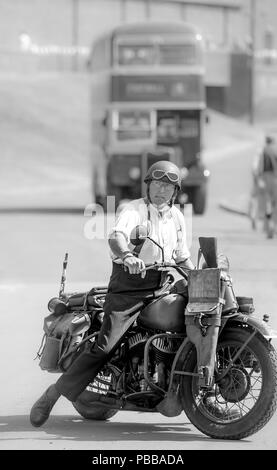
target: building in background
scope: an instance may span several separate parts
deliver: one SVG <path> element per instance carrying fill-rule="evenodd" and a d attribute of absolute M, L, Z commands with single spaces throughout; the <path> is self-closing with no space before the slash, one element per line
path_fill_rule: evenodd
<path fill-rule="evenodd" d="M 254 97 L 258 105 L 265 93 L 272 93 L 276 86 L 276 67 L 277 57 L 275 40 L 277 27 L 277 4 L 276 0 L 206 0 L 58 0 L 54 2 L 47 0 L 0 0 L 0 70 L 11 70 L 19 72 L 58 70 L 63 71 L 84 71 L 90 49 L 95 39 L 104 32 L 123 23 L 146 20 L 176 20 L 195 24 L 205 38 L 206 52 L 206 85 L 208 105 L 231 116 L 241 116 L 253 113 Z M 255 74 L 253 60 L 253 47 L 258 62 L 255 66 L 258 71 L 255 87 L 252 79 Z"/>
<path fill-rule="evenodd" d="M 207 42 L 212 46 L 231 44 L 241 39 L 242 44 L 250 30 L 245 31 L 245 24 L 247 13 L 243 5 L 249 0 L 106 0 L 59 0 L 52 2 L 44 0 L 0 0 L 0 44 L 5 47 L 17 48 L 18 44 L 18 37 L 23 31 L 30 35 L 36 45 L 45 46 L 51 44 L 62 46 L 89 46 L 93 40 L 108 29 L 125 22 L 139 21 L 147 19 L 185 21 L 196 24 L 206 38 Z"/>

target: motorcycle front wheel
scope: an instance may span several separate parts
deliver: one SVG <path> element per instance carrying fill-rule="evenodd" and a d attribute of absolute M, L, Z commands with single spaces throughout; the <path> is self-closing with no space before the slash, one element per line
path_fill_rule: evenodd
<path fill-rule="evenodd" d="M 98 374 L 93 383 L 89 384 L 87 388 L 81 393 L 76 401 L 72 403 L 74 407 L 82 417 L 86 419 L 95 420 L 99 420 L 103 421 L 112 418 L 116 414 L 118 410 L 110 409 L 104 406 L 101 406 L 101 401 L 96 406 L 95 402 L 99 400 L 99 396 L 104 396 L 108 397 L 112 395 L 112 391 L 116 380 L 113 370 L 107 367 L 102 371 Z"/>
<path fill-rule="evenodd" d="M 197 376 L 185 375 L 181 378 L 180 393 L 183 408 L 187 416 L 193 425 L 206 435 L 216 439 L 224 439 L 237 440 L 245 438 L 259 431 L 271 418 L 277 407 L 277 355 L 272 345 L 259 335 L 255 335 L 235 360 L 235 356 L 244 343 L 249 339 L 250 331 L 235 327 L 226 329 L 219 338 L 216 359 L 217 378 L 212 390 L 206 391 L 199 389 Z M 196 350 L 193 346 L 187 355 L 182 368 L 187 372 L 196 372 L 197 366 Z M 226 369 L 231 363 L 231 367 L 225 376 L 220 379 Z"/>

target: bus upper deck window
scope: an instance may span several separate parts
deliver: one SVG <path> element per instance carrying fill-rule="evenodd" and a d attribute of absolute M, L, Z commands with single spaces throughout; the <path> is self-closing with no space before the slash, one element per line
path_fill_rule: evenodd
<path fill-rule="evenodd" d="M 162 65 L 193 65 L 197 64 L 198 60 L 196 47 L 192 44 L 162 44 L 159 49 L 160 63 Z"/>
<path fill-rule="evenodd" d="M 118 45 L 118 65 L 149 65 L 153 64 L 154 60 L 155 53 L 153 45 Z"/>

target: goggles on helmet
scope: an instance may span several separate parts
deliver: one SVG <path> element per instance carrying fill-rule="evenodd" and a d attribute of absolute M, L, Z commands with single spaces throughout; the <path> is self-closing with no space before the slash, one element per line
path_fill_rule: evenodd
<path fill-rule="evenodd" d="M 166 172 L 167 171 L 155 169 L 152 173 L 152 178 L 156 180 L 159 180 L 163 178 L 163 177 L 167 177 L 169 181 L 173 183 L 177 183 L 179 180 L 179 175 L 176 173 L 170 171 Z"/>

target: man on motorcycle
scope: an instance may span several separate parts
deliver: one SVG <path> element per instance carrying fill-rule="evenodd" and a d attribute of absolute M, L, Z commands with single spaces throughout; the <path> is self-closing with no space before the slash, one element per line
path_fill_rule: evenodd
<path fill-rule="evenodd" d="M 180 171 L 176 165 L 168 161 L 159 161 L 150 167 L 144 180 L 147 185 L 147 198 L 131 201 L 121 212 L 109 238 L 113 267 L 104 306 L 104 315 L 103 322 L 96 341 L 89 350 L 83 350 L 66 372 L 61 375 L 55 384 L 50 386 L 32 407 L 30 415 L 31 425 L 38 427 L 45 423 L 58 398 L 62 395 L 74 402 L 86 387 L 91 383 L 110 357 L 123 336 L 137 317 L 144 304 L 145 297 L 161 286 L 161 272 L 153 269 L 145 270 L 146 265 L 161 261 L 162 253 L 160 248 L 154 243 L 147 239 L 143 245 L 135 246 L 132 242 L 132 230 L 139 225 L 144 225 L 149 235 L 157 243 L 164 248 L 164 262 L 174 262 L 185 268 L 194 269 L 187 244 L 184 217 L 174 204 L 181 180 Z"/>

